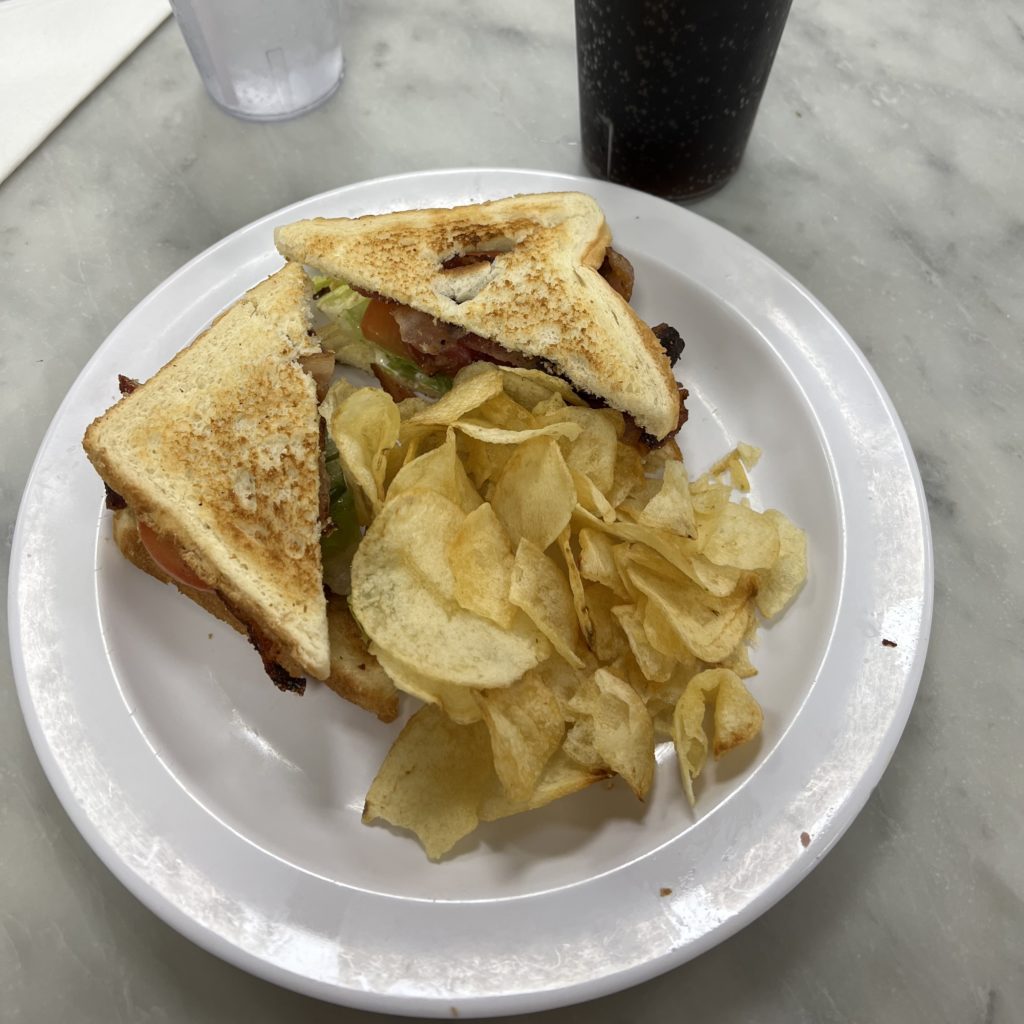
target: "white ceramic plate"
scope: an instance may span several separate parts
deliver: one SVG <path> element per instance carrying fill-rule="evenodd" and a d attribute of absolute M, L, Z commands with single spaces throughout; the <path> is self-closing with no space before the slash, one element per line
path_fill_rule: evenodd
<path fill-rule="evenodd" d="M 690 212 L 620 187 L 562 175 L 500 170 L 459 170 L 398 177 L 349 186 L 271 214 L 211 247 L 156 289 L 117 328 L 85 368 L 53 420 L 28 483 L 13 544 L 10 599 L 12 650 L 23 710 L 39 757 L 70 817 L 111 870 L 158 915 L 211 952 L 271 981 L 329 1000 L 375 1010 L 439 1016 L 511 1013 L 582 1000 L 634 984 L 696 956 L 757 917 L 804 877 L 846 829 L 879 779 L 906 722 L 923 666 L 932 600 L 931 544 L 919 476 L 904 433 L 880 383 L 843 329 L 802 287 L 749 245 Z M 808 531 L 811 579 L 789 612 L 762 636 L 752 688 L 766 710 L 763 742 L 712 767 L 693 815 L 681 794 L 671 747 L 661 747 L 654 796 L 643 808 L 622 787 L 598 787 L 543 810 L 480 828 L 444 864 L 429 864 L 411 837 L 359 822 L 364 793 L 395 732 L 317 685 L 302 700 L 275 690 L 244 640 L 121 559 L 110 539 L 101 486 L 79 448 L 84 426 L 114 400 L 118 373 L 147 378 L 232 300 L 278 266 L 271 228 L 295 219 L 468 202 L 512 193 L 579 188 L 603 205 L 618 246 L 637 266 L 636 306 L 647 320 L 673 323 L 688 341 L 680 369 L 691 393 L 682 444 L 692 471 L 699 471 L 741 439 L 765 448 L 754 478 L 756 504 L 781 508 Z"/>

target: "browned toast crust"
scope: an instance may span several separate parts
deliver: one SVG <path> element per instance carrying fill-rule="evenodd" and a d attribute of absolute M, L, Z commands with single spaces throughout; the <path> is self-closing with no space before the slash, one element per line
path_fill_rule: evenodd
<path fill-rule="evenodd" d="M 668 359 L 652 331 L 598 271 L 612 237 L 597 202 L 579 192 L 520 196 L 452 209 L 415 210 L 354 218 L 312 219 L 276 228 L 275 240 L 281 255 L 346 281 L 359 290 L 385 296 L 549 365 L 581 390 L 628 414 L 652 437 L 662 439 L 678 427 L 680 399 Z M 445 267 L 455 257 L 482 250 L 497 256 L 471 265 Z"/>

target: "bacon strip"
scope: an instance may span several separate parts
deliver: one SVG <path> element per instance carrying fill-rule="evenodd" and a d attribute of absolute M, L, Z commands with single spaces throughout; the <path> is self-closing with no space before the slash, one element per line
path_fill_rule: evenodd
<path fill-rule="evenodd" d="M 610 247 L 606 251 L 604 260 L 600 268 L 599 272 L 613 289 L 617 292 L 628 302 L 631 298 L 635 281 L 635 271 L 629 260 Z"/>
<path fill-rule="evenodd" d="M 485 359 L 500 365 L 504 365 L 527 368 L 535 368 L 538 362 L 536 358 L 531 357 L 506 349 L 498 343 L 469 332 L 462 340 L 463 345 L 474 352 L 477 359 Z"/>
<path fill-rule="evenodd" d="M 300 357 L 299 362 L 303 370 L 313 378 L 316 384 L 318 402 L 322 402 L 330 386 L 335 364 L 335 354 L 331 351 L 323 351 Z"/>
<path fill-rule="evenodd" d="M 398 402 L 408 398 L 415 397 L 415 392 L 409 388 L 395 376 L 377 364 L 373 364 L 371 369 L 382 388 L 394 401 Z"/>

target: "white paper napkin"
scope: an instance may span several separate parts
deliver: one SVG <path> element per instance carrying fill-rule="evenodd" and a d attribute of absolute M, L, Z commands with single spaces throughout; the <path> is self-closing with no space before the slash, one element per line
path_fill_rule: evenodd
<path fill-rule="evenodd" d="M 5 179 L 93 89 L 101 83 L 171 12 L 166 0 L 0 0 L 0 183 Z"/>

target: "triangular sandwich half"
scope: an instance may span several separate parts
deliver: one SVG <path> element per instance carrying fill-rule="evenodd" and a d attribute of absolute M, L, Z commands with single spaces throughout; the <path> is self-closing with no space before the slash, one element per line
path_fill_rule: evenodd
<path fill-rule="evenodd" d="M 108 488 L 116 512 L 115 539 L 128 557 L 150 571 L 146 554 L 187 594 L 227 621 L 246 630 L 275 682 L 283 688 L 302 690 L 301 676 L 325 679 L 331 671 L 327 611 L 321 567 L 321 440 L 316 383 L 301 361 L 321 351 L 313 331 L 309 281 L 301 268 L 290 264 L 246 294 L 154 376 L 141 385 L 122 381 L 123 399 L 90 425 L 83 440 L 86 453 Z"/>
<path fill-rule="evenodd" d="M 408 325 L 430 357 L 449 356 L 451 347 L 470 347 L 500 361 L 507 356 L 518 365 L 532 365 L 564 377 L 579 391 L 631 416 L 646 434 L 659 441 L 679 428 L 680 397 L 667 354 L 656 336 L 601 271 L 612 237 L 597 201 L 582 193 L 548 193 L 520 196 L 450 209 L 426 209 L 350 218 L 305 220 L 276 229 L 275 240 L 281 254 L 351 286 L 356 291 L 395 303 L 416 313 Z"/>

